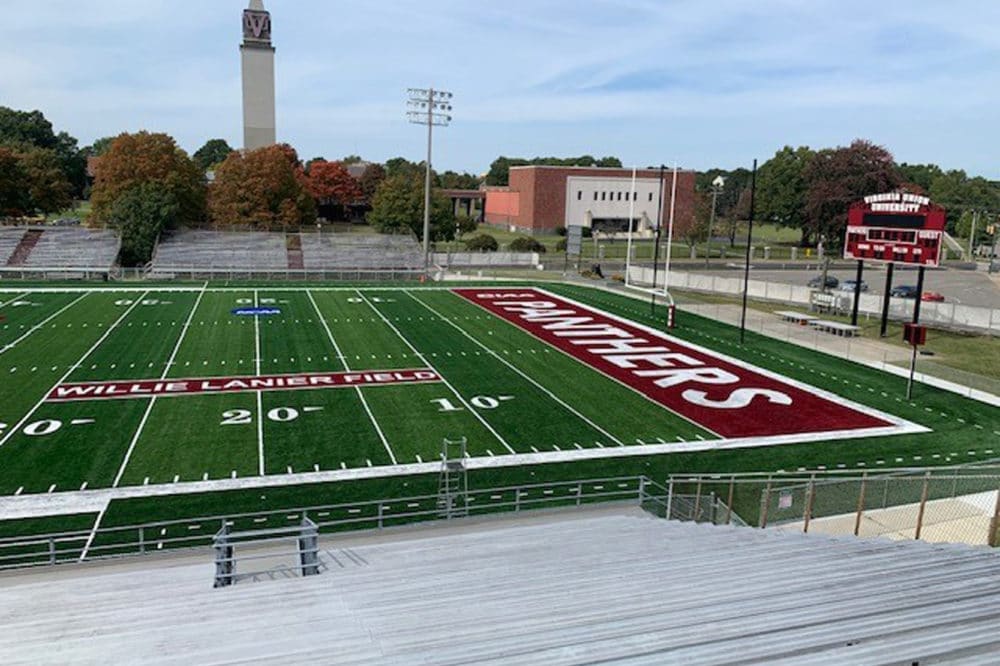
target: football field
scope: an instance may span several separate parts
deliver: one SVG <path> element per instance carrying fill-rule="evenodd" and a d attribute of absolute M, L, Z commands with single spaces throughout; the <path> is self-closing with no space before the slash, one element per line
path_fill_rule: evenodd
<path fill-rule="evenodd" d="M 972 429 L 969 413 L 996 416 L 996 409 L 961 407 L 963 418 L 886 392 L 901 380 L 801 349 L 786 356 L 769 351 L 741 349 L 728 340 L 728 328 L 701 320 L 674 333 L 658 330 L 633 299 L 575 287 L 386 287 L 206 286 L 139 288 L 37 288 L 0 295 L 0 497 L 74 497 L 67 513 L 88 509 L 85 498 L 103 490 L 98 508 L 114 498 L 149 497 L 437 472 L 444 439 L 466 439 L 469 469 L 507 468 L 667 454 L 731 454 L 780 446 L 799 453 L 804 445 L 843 452 L 900 449 L 880 442 L 905 442 L 908 451 L 920 452 L 945 416 L 953 428 Z M 988 456 L 996 425 L 974 424 L 986 441 L 978 456 Z M 935 391 L 934 405 L 972 402 Z M 882 464 L 919 462 L 919 455 L 877 460 Z M 938 439 L 936 451 L 953 449 L 952 440 Z"/>

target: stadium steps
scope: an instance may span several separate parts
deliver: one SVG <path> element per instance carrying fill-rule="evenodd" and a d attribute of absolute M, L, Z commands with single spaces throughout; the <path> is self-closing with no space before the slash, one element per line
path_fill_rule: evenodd
<path fill-rule="evenodd" d="M 44 231 L 34 230 L 29 230 L 24 235 L 7 262 L 7 266 L 24 266 L 27 262 L 31 252 L 38 243 Z"/>
<path fill-rule="evenodd" d="M 139 559 L 95 567 L 67 568 L 0 578 L 0 654 L 9 655 L 4 663 L 107 663 L 111 661 L 212 663 L 255 659 L 266 663 L 409 664 L 544 664 L 553 666 L 601 662 L 630 664 L 767 662 L 800 663 L 907 663 L 930 657 L 954 661 L 986 655 L 1000 646 L 995 627 L 1000 615 L 1000 552 L 911 541 L 861 540 L 671 522 L 629 514 L 593 515 L 543 517 L 527 524 L 508 521 L 450 523 L 446 533 L 429 530 L 324 539 L 325 545 L 348 548 L 367 565 L 334 568 L 315 578 L 244 584 L 213 591 L 211 552 L 165 560 Z"/>
<path fill-rule="evenodd" d="M 295 233 L 290 233 L 286 235 L 286 247 L 287 265 L 290 270 L 302 270 L 305 268 L 303 255 L 301 234 Z"/>

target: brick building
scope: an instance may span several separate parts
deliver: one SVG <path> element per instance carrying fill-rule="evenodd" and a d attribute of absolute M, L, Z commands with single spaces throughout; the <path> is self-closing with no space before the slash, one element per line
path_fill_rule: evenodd
<path fill-rule="evenodd" d="M 486 187 L 485 224 L 529 234 L 551 234 L 561 227 L 580 225 L 606 233 L 626 233 L 634 203 L 633 228 L 640 235 L 649 236 L 653 234 L 660 190 L 660 171 L 646 169 L 637 171 L 635 190 L 632 194 L 632 169 L 585 167 L 524 166 L 510 168 L 509 187 Z M 677 173 L 675 228 L 682 228 L 693 220 L 695 204 L 695 172 L 684 170 Z M 660 208 L 660 217 L 664 224 L 669 221 L 673 170 L 665 170 L 663 174 L 663 204 Z"/>

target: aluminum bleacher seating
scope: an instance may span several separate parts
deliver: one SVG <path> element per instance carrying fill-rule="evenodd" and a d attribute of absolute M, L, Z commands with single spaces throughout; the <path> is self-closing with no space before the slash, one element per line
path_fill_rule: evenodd
<path fill-rule="evenodd" d="M 18 227 L 0 228 L 0 266 L 5 266 L 14 253 L 25 233 L 26 229 Z"/>
<path fill-rule="evenodd" d="M 220 232 L 199 230 L 175 232 L 162 237 L 153 262 L 154 271 L 207 270 L 283 270 L 287 268 L 285 233 L 253 232 Z"/>
<path fill-rule="evenodd" d="M 840 538 L 666 521 L 622 509 L 595 514 L 567 514 L 467 523 L 393 533 L 331 536 L 321 548 L 329 569 L 319 576 L 243 584 L 213 590 L 210 552 L 4 577 L 0 582 L 0 650 L 6 664 L 189 663 L 485 664 L 566 666 L 597 663 L 638 665 L 764 663 L 811 664 L 996 663 L 1000 614 L 1000 554 L 992 549 L 918 542 Z"/>
<path fill-rule="evenodd" d="M 302 246 L 305 269 L 313 270 L 368 269 L 373 270 L 400 269 L 415 270 L 423 267 L 422 247 L 412 236 L 400 235 L 338 233 L 329 234 L 302 234 Z"/>
<path fill-rule="evenodd" d="M 55 228 L 46 227 L 38 237 L 37 241 L 24 260 L 23 266 L 27 268 L 110 270 L 116 260 L 120 245 L 117 233 L 111 230 L 61 227 Z"/>

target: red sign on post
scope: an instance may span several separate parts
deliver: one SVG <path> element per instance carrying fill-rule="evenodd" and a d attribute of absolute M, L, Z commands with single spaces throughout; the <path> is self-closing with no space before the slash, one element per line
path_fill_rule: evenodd
<path fill-rule="evenodd" d="M 904 333 L 903 337 L 905 342 L 915 347 L 926 345 L 926 336 L 927 330 L 925 326 L 919 324 L 907 323 L 904 326 Z"/>
<path fill-rule="evenodd" d="M 869 196 L 850 207 L 848 214 L 848 223 L 844 254 L 845 259 L 875 261 L 930 266 L 938 266 L 940 262 L 946 218 L 944 209 L 931 203 L 927 197 L 899 191 Z"/>

